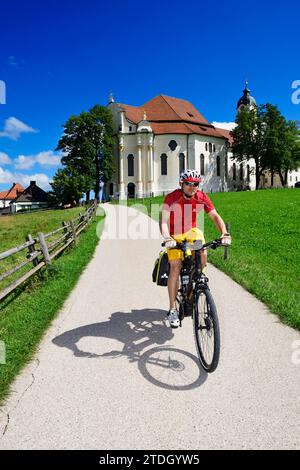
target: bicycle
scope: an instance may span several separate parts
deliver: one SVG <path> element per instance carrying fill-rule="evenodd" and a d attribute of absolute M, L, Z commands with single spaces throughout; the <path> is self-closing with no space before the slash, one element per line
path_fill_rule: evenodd
<path fill-rule="evenodd" d="M 202 250 L 215 249 L 222 246 L 222 239 L 216 239 L 203 245 L 200 239 L 191 244 L 186 241 L 178 242 L 174 248 L 182 250 L 184 254 L 184 258 L 180 274 L 180 283 L 176 302 L 176 306 L 179 313 L 180 326 L 182 326 L 183 319 L 188 316 L 192 317 L 196 348 L 200 363 L 204 370 L 211 373 L 216 369 L 219 361 L 220 351 L 220 330 L 216 306 L 208 284 L 209 280 L 202 270 L 200 254 Z M 226 258 L 227 256 L 227 246 L 224 246 Z M 191 255 L 194 250 L 195 256 Z M 165 246 L 164 242 L 161 246 Z"/>

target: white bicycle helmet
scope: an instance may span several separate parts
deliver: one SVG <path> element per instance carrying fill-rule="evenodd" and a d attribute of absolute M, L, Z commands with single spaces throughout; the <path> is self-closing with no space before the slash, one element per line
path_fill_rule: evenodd
<path fill-rule="evenodd" d="M 200 173 L 196 170 L 187 169 L 180 174 L 180 183 L 182 183 L 186 181 L 189 182 L 201 182 L 202 180 Z"/>

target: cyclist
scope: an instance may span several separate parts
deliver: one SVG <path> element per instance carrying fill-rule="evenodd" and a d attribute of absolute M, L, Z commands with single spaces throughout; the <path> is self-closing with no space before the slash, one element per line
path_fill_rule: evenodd
<path fill-rule="evenodd" d="M 203 191 L 199 190 L 199 185 L 202 180 L 198 171 L 189 169 L 181 173 L 179 182 L 181 187 L 170 193 L 165 197 L 160 218 L 160 230 L 162 235 L 165 240 L 170 266 L 170 271 L 168 281 L 168 289 L 170 308 L 167 317 L 172 328 L 177 328 L 180 324 L 178 312 L 175 305 L 178 289 L 179 276 L 181 269 L 183 257 L 183 252 L 175 247 L 177 242 L 182 242 L 185 238 L 190 244 L 196 240 L 201 240 L 205 243 L 203 232 L 197 226 L 197 217 L 200 211 L 204 209 L 221 234 L 222 241 L 222 245 L 227 246 L 231 244 L 231 239 L 227 231 L 224 221 L 215 209 L 213 204 L 209 198 Z M 201 252 L 201 260 L 202 270 L 205 269 L 207 262 L 207 256 L 206 252 Z"/>

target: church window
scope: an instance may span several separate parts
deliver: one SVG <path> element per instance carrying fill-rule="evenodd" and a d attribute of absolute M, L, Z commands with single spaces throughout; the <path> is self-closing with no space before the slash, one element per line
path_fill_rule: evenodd
<path fill-rule="evenodd" d="M 171 150 L 172 151 L 174 151 L 175 150 L 177 146 L 177 142 L 175 140 L 171 140 L 168 145 Z"/>
<path fill-rule="evenodd" d="M 203 175 L 205 174 L 204 160 L 204 156 L 202 153 L 200 156 L 200 174 Z"/>
<path fill-rule="evenodd" d="M 226 154 L 225 159 L 225 178 L 227 181 L 228 175 L 228 158 Z"/>
<path fill-rule="evenodd" d="M 129 132 L 133 131 L 132 130 L 132 126 L 129 126 Z"/>
<path fill-rule="evenodd" d="M 220 176 L 221 175 L 220 168 L 220 156 L 217 156 L 217 176 Z"/>
<path fill-rule="evenodd" d="M 161 175 L 167 175 L 167 158 L 168 158 L 166 154 L 164 153 L 162 153 L 160 159 L 161 157 Z"/>
<path fill-rule="evenodd" d="M 232 170 L 233 168 L 233 179 L 235 182 L 236 178 L 236 163 L 233 163 Z"/>
<path fill-rule="evenodd" d="M 216 151 L 216 147 L 214 143 L 213 145 L 213 151 L 215 152 Z"/>
<path fill-rule="evenodd" d="M 185 170 L 185 155 L 182 153 L 180 153 L 179 158 L 179 174 Z"/>
<path fill-rule="evenodd" d="M 212 150 L 212 143 L 209 143 L 209 151 L 211 154 Z"/>
<path fill-rule="evenodd" d="M 248 163 L 247 168 L 247 181 L 250 182 L 250 166 Z"/>
<path fill-rule="evenodd" d="M 206 143 L 205 146 L 205 150 L 208 151 L 208 143 Z"/>
<path fill-rule="evenodd" d="M 129 176 L 134 176 L 134 157 L 131 153 L 130 156 L 129 154 L 127 158 L 128 160 L 128 176 L 131 177 Z"/>

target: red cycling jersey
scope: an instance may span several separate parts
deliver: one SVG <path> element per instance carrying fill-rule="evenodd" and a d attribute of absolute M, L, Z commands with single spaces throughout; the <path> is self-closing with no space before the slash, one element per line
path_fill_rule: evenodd
<path fill-rule="evenodd" d="M 207 214 L 213 210 L 214 210 L 214 205 L 206 194 L 202 191 L 197 191 L 193 197 L 189 200 L 183 197 L 182 190 L 178 189 L 166 195 L 163 205 L 163 210 L 167 210 L 170 211 L 170 216 L 168 224 L 170 235 L 181 234 L 188 232 L 192 228 L 197 227 L 197 215 L 203 208 Z"/>

